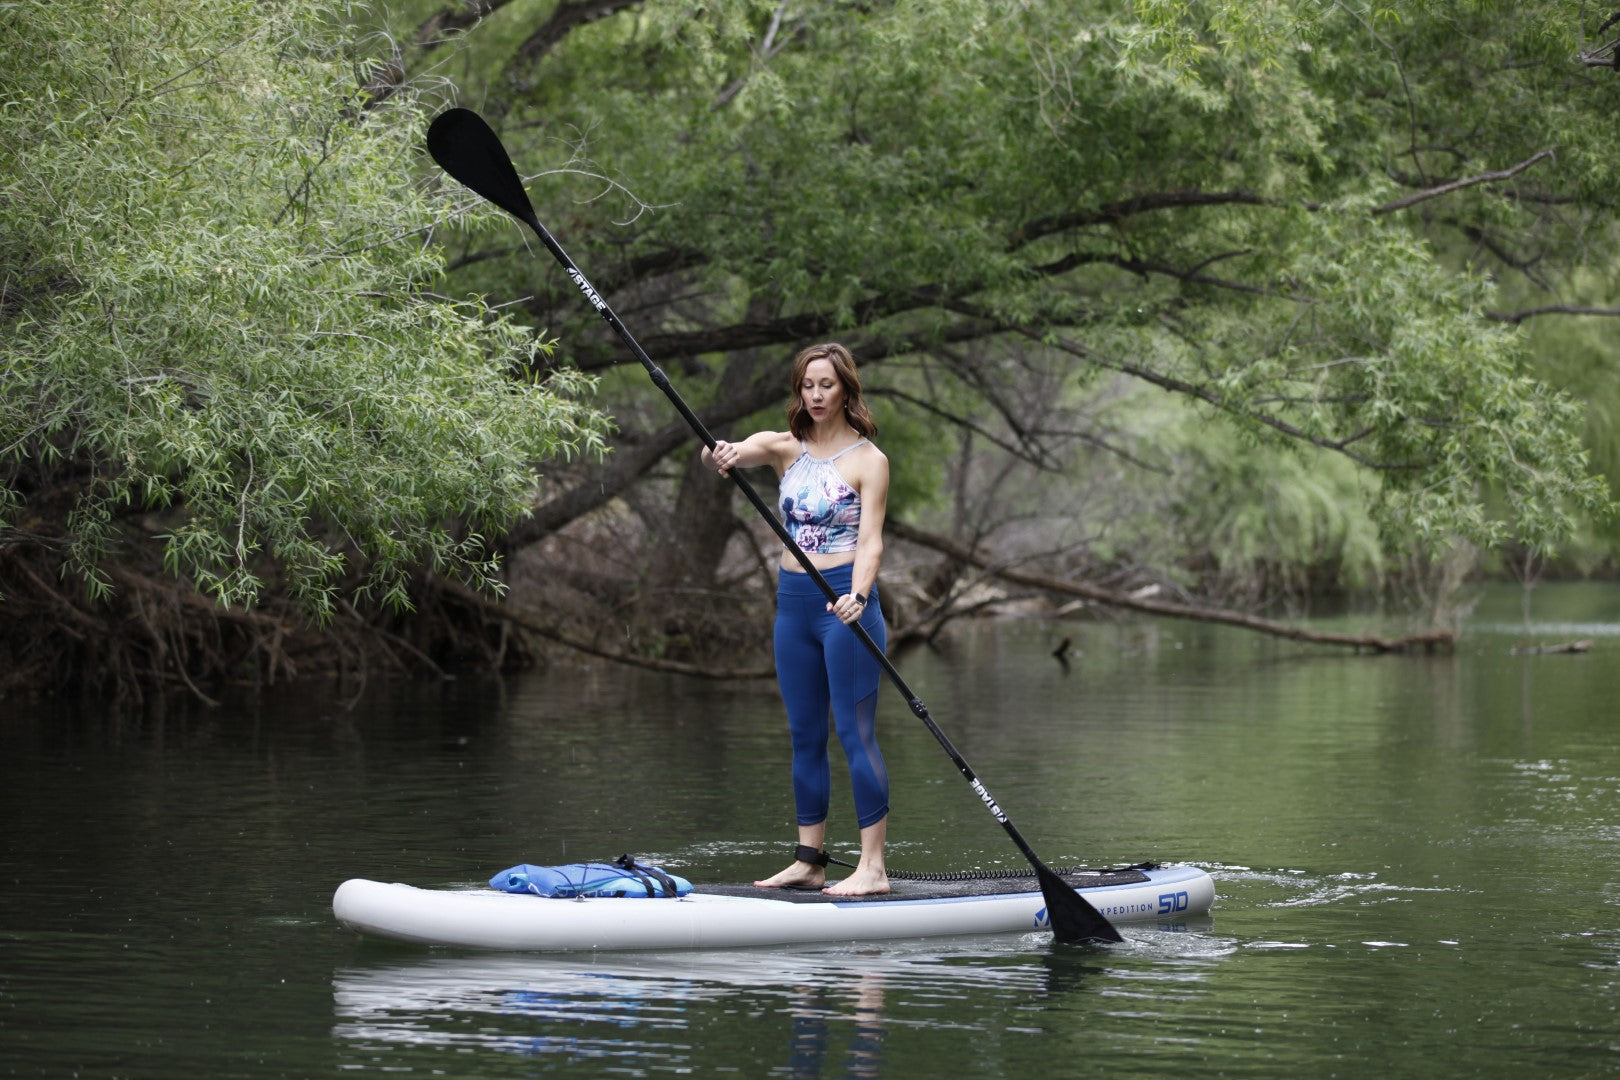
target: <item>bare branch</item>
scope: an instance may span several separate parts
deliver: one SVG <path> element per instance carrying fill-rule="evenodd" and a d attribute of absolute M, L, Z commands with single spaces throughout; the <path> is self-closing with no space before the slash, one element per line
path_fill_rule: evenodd
<path fill-rule="evenodd" d="M 783 36 L 779 42 L 777 37 L 788 8 L 787 0 L 782 0 L 773 13 L 768 26 L 757 48 L 750 43 L 749 50 L 761 64 L 767 63 L 803 33 L 798 30 Z M 747 84 L 749 76 L 745 74 L 736 79 L 717 96 L 713 107 L 718 110 L 728 105 Z"/>
<path fill-rule="evenodd" d="M 1031 450 L 1028 442 L 1018 445 L 1002 438 L 971 419 L 948 411 L 931 402 L 890 387 L 873 387 L 868 392 L 869 396 L 880 396 L 903 402 L 953 425 L 974 433 L 1017 459 L 1022 460 L 1042 471 L 1055 471 L 1059 464 L 1042 451 L 1037 442 Z"/>
<path fill-rule="evenodd" d="M 923 531 L 891 519 L 885 528 L 898 538 L 930 548 L 991 573 L 1007 581 L 1052 592 L 1074 596 L 1105 605 L 1166 617 L 1231 625 L 1292 640 L 1341 646 L 1381 653 L 1453 647 L 1456 633 L 1438 629 L 1397 638 L 1316 631 L 1307 627 L 1274 621 L 1242 612 L 1143 597 L 1090 584 L 996 565 L 987 557 L 947 539 Z"/>

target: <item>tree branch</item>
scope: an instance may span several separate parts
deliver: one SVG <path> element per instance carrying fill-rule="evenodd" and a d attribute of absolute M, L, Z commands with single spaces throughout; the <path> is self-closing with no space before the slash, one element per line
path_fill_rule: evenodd
<path fill-rule="evenodd" d="M 1453 647 L 1456 633 L 1440 629 L 1396 638 L 1317 631 L 1305 627 L 1275 621 L 1235 611 L 1153 599 L 1088 584 L 995 565 L 991 559 L 951 541 L 890 518 L 885 528 L 898 538 L 915 543 L 990 572 L 1007 581 L 1052 592 L 1074 596 L 1102 604 L 1158 616 L 1230 625 L 1290 640 L 1347 647 L 1381 653 Z"/>
<path fill-rule="evenodd" d="M 1620 307 L 1600 307 L 1576 305 L 1548 305 L 1511 313 L 1489 312 L 1486 317 L 1495 321 L 1517 324 L 1534 317 L 1553 314 L 1614 317 L 1620 315 Z"/>
<path fill-rule="evenodd" d="M 477 24 L 481 19 L 512 2 L 512 0 L 461 0 L 461 3 L 446 7 L 431 15 L 418 26 L 415 38 L 416 44 L 428 51 L 442 44 L 446 34 L 467 30 Z"/>
<path fill-rule="evenodd" d="M 601 469 L 535 507 L 530 518 L 509 532 L 502 545 L 509 552 L 537 541 L 619 495 L 656 466 L 667 455 L 695 438 L 684 420 L 677 419 L 637 442 L 623 442 Z M 784 397 L 784 384 L 779 372 L 771 372 L 742 393 L 694 410 L 708 427 L 719 427 L 759 411 Z"/>
<path fill-rule="evenodd" d="M 498 603 L 452 580 L 429 574 L 427 579 L 434 588 L 455 598 L 490 619 L 509 624 L 576 651 L 618 663 L 652 670 L 718 680 L 753 679 L 771 678 L 775 668 L 742 669 L 732 668 L 713 668 L 695 664 L 622 652 L 574 637 L 541 619 L 538 614 L 522 608 L 511 602 Z"/>
<path fill-rule="evenodd" d="M 1018 445 L 1001 438 L 970 418 L 952 413 L 931 402 L 891 387 L 875 387 L 868 391 L 870 396 L 880 396 L 903 402 L 919 410 L 930 414 L 952 425 L 974 433 L 1015 458 L 1024 461 L 1039 470 L 1048 472 L 1057 471 L 1058 463 L 1042 451 L 1038 442 L 1031 445 L 1032 440 L 1022 440 L 1026 445 Z"/>
<path fill-rule="evenodd" d="M 548 20 L 526 38 L 519 46 L 509 67 L 530 66 L 545 56 L 570 33 L 588 24 L 641 4 L 645 0 L 561 0 Z"/>
<path fill-rule="evenodd" d="M 821 338 L 846 326 L 833 312 L 806 311 L 769 320 L 737 323 L 726 327 L 638 336 L 638 340 L 651 359 L 658 360 L 787 344 Z M 893 315 L 938 305 L 946 293 L 942 286 L 902 288 L 890 294 L 873 297 L 855 308 L 852 321 L 856 326 L 866 326 Z M 579 366 L 588 371 L 615 366 L 630 359 L 616 337 L 603 333 L 598 347 L 582 349 L 574 355 Z"/>
<path fill-rule="evenodd" d="M 1418 192 L 1372 209 L 1372 214 L 1379 215 L 1390 213 L 1479 184 L 1496 182 L 1512 178 L 1542 161 L 1555 157 L 1554 152 L 1551 148 L 1540 151 L 1526 160 L 1506 169 L 1455 180 Z"/>
<path fill-rule="evenodd" d="M 1137 214 L 1167 209 L 1228 205 L 1275 205 L 1253 191 L 1205 192 L 1194 188 L 1146 194 L 1102 205 L 1094 209 L 1034 219 L 1017 228 L 1009 238 L 1007 250 L 1014 250 L 1049 235 L 1091 225 L 1115 224 Z"/>
<path fill-rule="evenodd" d="M 1172 391 L 1188 395 L 1227 412 L 1239 412 L 1231 404 L 1211 390 L 1125 361 L 1115 361 L 1101 357 L 1087 347 L 1058 339 L 1043 342 L 1075 356 Z M 1414 470 L 1424 467 L 1417 463 L 1393 463 L 1377 461 L 1349 449 L 1352 444 L 1366 437 L 1369 432 L 1363 431 L 1343 439 L 1333 440 L 1313 435 L 1278 417 L 1260 411 L 1246 410 L 1240 414 L 1290 437 L 1339 453 L 1367 468 L 1380 471 Z M 1044 340 L 1035 331 L 1023 330 L 1024 335 L 1038 341 Z"/>

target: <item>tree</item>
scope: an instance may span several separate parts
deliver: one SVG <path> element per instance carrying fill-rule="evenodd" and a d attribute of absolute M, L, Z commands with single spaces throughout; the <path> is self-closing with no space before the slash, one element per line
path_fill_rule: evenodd
<path fill-rule="evenodd" d="M 958 430 L 1042 470 L 1073 479 L 1120 469 L 1129 484 L 1195 490 L 1200 453 L 1172 453 L 1154 438 L 1169 426 L 1237 453 L 1333 456 L 1355 467 L 1334 489 L 1368 507 L 1388 556 L 1513 543 L 1545 552 L 1609 507 L 1580 443 L 1580 406 L 1542 380 L 1497 280 L 1533 277 L 1545 287 L 1589 259 L 1593 238 L 1613 235 L 1614 164 L 1605 142 L 1613 71 L 1588 64 L 1600 18 L 1560 4 L 1051 3 L 1022 0 L 797 5 L 741 1 L 698 4 L 646 1 L 525 8 L 485 2 L 456 62 L 445 62 L 449 8 L 418 37 L 432 63 L 467 72 L 462 97 L 489 112 L 532 177 L 539 211 L 657 360 L 672 366 L 715 428 L 757 423 L 785 357 L 806 340 L 840 335 L 854 345 L 901 424 L 922 428 L 942 459 Z M 570 284 L 513 254 L 523 240 L 493 213 L 450 252 L 452 280 L 515 302 L 585 371 L 609 372 L 629 358 L 580 308 Z M 633 395 L 634 377 L 606 382 L 629 456 L 564 488 L 512 542 L 529 544 L 652 475 L 684 433 Z M 1335 546 L 1366 543 L 1356 524 Z"/>
<path fill-rule="evenodd" d="M 409 607 L 418 568 L 488 587 L 499 585 L 493 538 L 526 512 L 537 463 L 602 448 L 603 419 L 580 399 L 589 380 L 553 364 L 547 377 L 527 375 L 552 344 L 476 300 L 453 302 L 433 292 L 442 265 L 431 231 L 450 205 L 417 184 L 418 146 L 432 102 L 404 87 L 382 104 L 360 90 L 373 67 L 344 23 L 345 10 L 311 0 L 180 5 L 131 0 L 114 5 L 23 1 L 0 18 L 6 139 L 0 145 L 0 335 L 0 604 L 8 608 L 0 650 L 11 681 L 189 679 L 207 652 L 214 677 L 246 671 L 275 677 L 280 642 L 308 619 L 326 623 L 372 605 Z M 161 593 L 155 563 L 215 603 Z"/>

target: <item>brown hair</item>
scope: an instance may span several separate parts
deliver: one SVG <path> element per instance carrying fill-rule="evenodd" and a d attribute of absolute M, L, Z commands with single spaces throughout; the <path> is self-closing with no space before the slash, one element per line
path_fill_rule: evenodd
<path fill-rule="evenodd" d="M 813 425 L 813 420 L 803 403 L 801 389 L 809 364 L 823 358 L 831 363 L 844 390 L 846 419 L 857 434 L 865 438 L 875 437 L 877 426 L 863 398 L 860 378 L 853 358 L 847 347 L 834 343 L 808 346 L 795 357 L 792 378 L 792 396 L 787 412 L 790 432 L 798 439 L 805 439 Z"/>

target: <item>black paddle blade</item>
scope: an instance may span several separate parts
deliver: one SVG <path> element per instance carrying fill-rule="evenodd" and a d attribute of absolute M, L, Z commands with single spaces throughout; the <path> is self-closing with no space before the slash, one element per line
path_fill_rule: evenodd
<path fill-rule="evenodd" d="M 526 223 L 536 221 L 532 206 L 516 170 L 498 136 L 478 114 L 463 108 L 451 108 L 438 115 L 430 124 L 426 139 L 428 150 L 437 163 L 451 176 L 476 193 Z"/>
<path fill-rule="evenodd" d="M 1055 939 L 1060 943 L 1071 944 L 1098 942 L 1122 942 L 1123 938 L 1112 924 L 1054 871 L 1042 864 L 1037 864 L 1036 872 L 1047 907 L 1047 911 Z"/>

